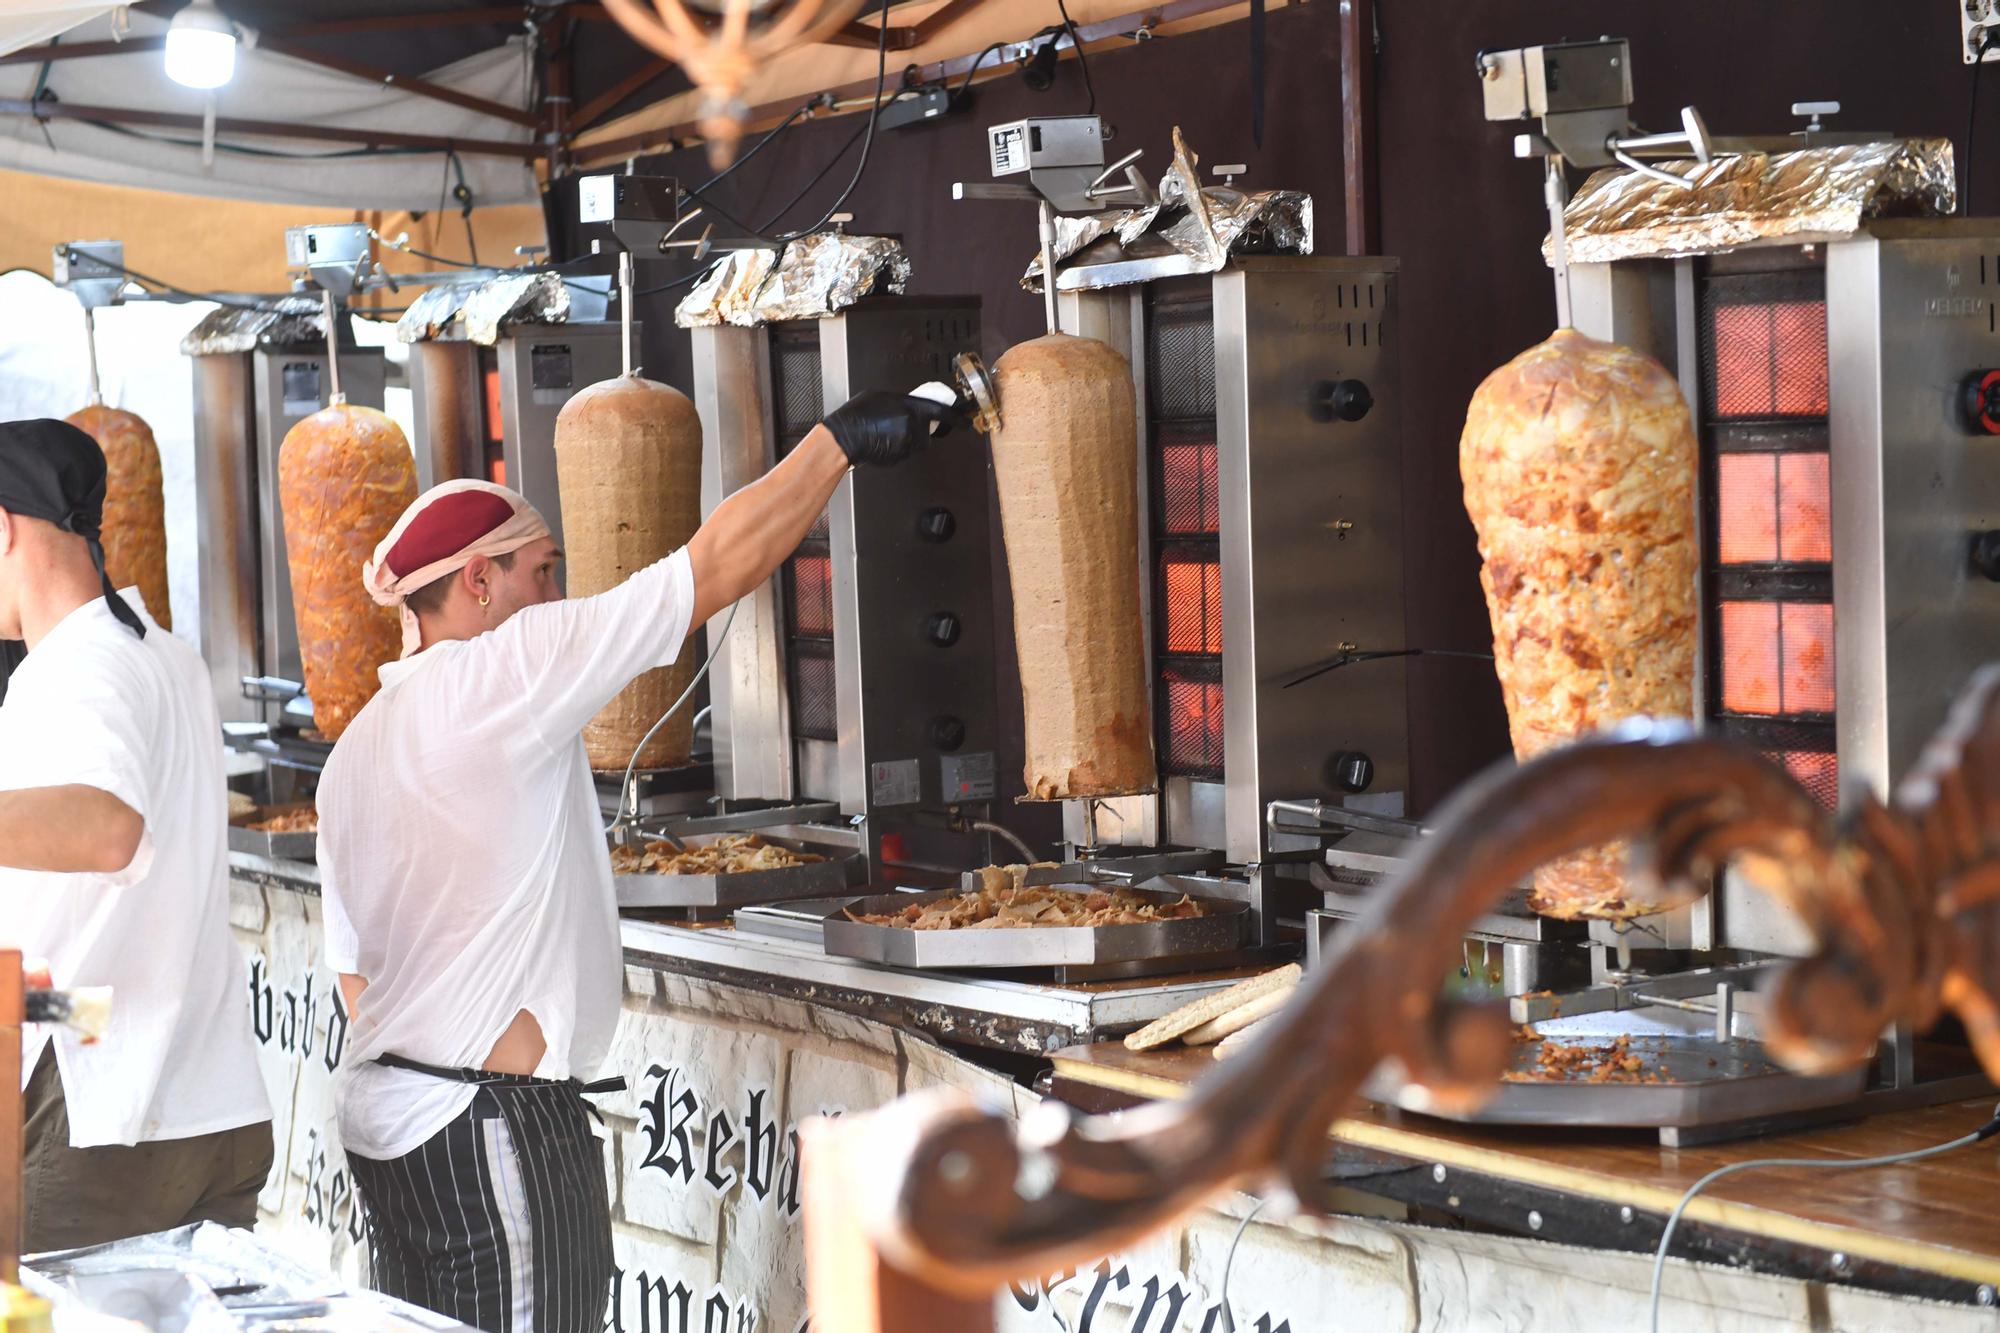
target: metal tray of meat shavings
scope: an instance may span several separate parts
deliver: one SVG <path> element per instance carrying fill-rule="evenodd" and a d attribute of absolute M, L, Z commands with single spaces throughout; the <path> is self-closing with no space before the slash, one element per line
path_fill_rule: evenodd
<path fill-rule="evenodd" d="M 302 802 L 288 805 L 259 806 L 247 814 L 231 820 L 228 832 L 228 846 L 231 851 L 260 855 L 268 858 L 309 862 L 316 862 L 316 831 L 273 832 L 251 828 L 250 824 L 266 821 L 276 816 L 314 808 L 314 802 Z"/>
<path fill-rule="evenodd" d="M 1124 925 L 1080 926 L 969 927 L 921 930 L 859 922 L 851 916 L 894 914 L 963 895 L 960 889 L 918 894 L 899 893 L 861 897 L 827 919 L 823 933 L 826 953 L 910 969 L 1027 969 L 1092 966 L 1222 954 L 1239 947 L 1248 913 L 1247 904 L 1209 898 L 1197 898 L 1205 913 L 1199 917 Z M 1185 894 L 1132 888 L 1126 892 L 1165 905 L 1177 903 Z M 1081 892 L 1103 891 L 1097 885 L 1066 886 Z"/>
<path fill-rule="evenodd" d="M 614 874 L 618 905 L 624 911 L 673 914 L 689 920 L 711 920 L 726 916 L 737 907 L 807 898 L 828 897 L 862 884 L 866 878 L 866 859 L 851 842 L 815 838 L 809 829 L 790 826 L 754 831 L 763 842 L 825 859 L 802 865 L 727 873 L 659 874 Z M 690 850 L 705 849 L 726 838 L 744 836 L 738 832 L 681 836 L 674 839 Z M 640 845 L 666 841 L 657 835 L 636 831 L 614 836 L 614 843 L 623 836 Z"/>
<path fill-rule="evenodd" d="M 1393 1062 L 1379 1068 L 1362 1090 L 1375 1103 L 1465 1123 L 1591 1127 L 1682 1128 L 1750 1121 L 1845 1104 L 1861 1095 L 1868 1075 L 1866 1065 L 1830 1076 L 1810 1077 L 1789 1072 L 1771 1061 L 1760 1041 L 1739 1036 L 1718 1043 L 1712 1035 L 1683 1031 L 1666 1024 L 1632 1023 L 1632 1014 L 1620 1014 L 1628 1029 L 1617 1033 L 1566 1020 L 1536 1023 L 1542 1042 L 1516 1038 L 1511 1064 L 1492 1096 L 1475 1109 L 1462 1112 L 1437 1106 L 1424 1087 L 1407 1081 Z M 1569 1074 L 1551 1073 L 1541 1064 L 1545 1043 L 1583 1052 L 1581 1069 Z M 1592 1077 L 1619 1038 L 1638 1067 L 1607 1081 Z"/>

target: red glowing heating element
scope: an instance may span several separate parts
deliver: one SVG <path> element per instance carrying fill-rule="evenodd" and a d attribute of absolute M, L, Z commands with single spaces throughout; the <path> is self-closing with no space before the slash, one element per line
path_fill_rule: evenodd
<path fill-rule="evenodd" d="M 1713 312 L 1714 410 L 1717 418 L 1824 416 L 1828 410 L 1828 366 L 1825 304 L 1823 300 L 1717 306 Z"/>
<path fill-rule="evenodd" d="M 1723 565 L 1777 563 L 1826 563 L 1831 560 L 1830 503 L 1828 455 L 1821 453 L 1743 453 L 1719 455 L 1717 459 L 1718 558 Z"/>

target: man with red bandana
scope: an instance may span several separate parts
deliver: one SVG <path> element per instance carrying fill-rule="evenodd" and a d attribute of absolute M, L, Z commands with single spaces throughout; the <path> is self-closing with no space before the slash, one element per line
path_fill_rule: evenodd
<path fill-rule="evenodd" d="M 837 410 L 766 476 L 723 501 L 685 547 L 596 597 L 563 600 L 555 572 L 561 556 L 543 519 L 515 492 L 480 481 L 451 481 L 421 496 L 378 547 L 362 576 L 377 601 L 401 610 L 405 656 L 381 668 L 382 687 L 336 744 L 317 793 L 327 961 L 339 974 L 353 1024 L 335 1092 L 338 1127 L 366 1214 L 374 1287 L 492 1333 L 598 1333 L 614 1273 L 602 1154 L 582 1100 L 614 1034 L 622 972 L 615 892 L 581 728 L 635 676 L 675 661 L 689 632 L 765 582 L 796 547 L 852 465 L 893 465 L 950 422 L 951 411 L 925 399 L 872 391 Z"/>

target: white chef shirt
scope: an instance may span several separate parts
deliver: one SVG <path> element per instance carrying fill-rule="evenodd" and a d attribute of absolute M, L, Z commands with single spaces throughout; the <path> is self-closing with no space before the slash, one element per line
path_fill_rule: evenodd
<path fill-rule="evenodd" d="M 24 1032 L 23 1083 L 52 1039 L 68 1107 L 71 1145 L 78 1148 L 193 1137 L 268 1121 L 271 1113 L 252 1042 L 245 962 L 230 932 L 223 742 L 208 670 L 194 649 L 154 623 L 135 589 L 121 594 L 148 626 L 142 641 L 119 622 L 101 597 L 72 612 L 51 630 L 12 674 L 0 713 L 0 790 L 84 784 L 115 795 L 144 819 L 144 832 L 133 862 L 116 874 L 64 874 L 0 868 L 0 937 L 28 958 L 47 958 L 55 986 L 113 986 L 110 1028 L 97 1044 L 87 1045 L 71 1030 L 34 1026 Z"/>
<path fill-rule="evenodd" d="M 674 661 L 688 633 L 695 595 L 689 555 L 682 549 L 597 596 L 531 606 L 471 640 L 441 642 L 380 669 L 382 688 L 343 732 L 322 775 L 317 800 L 327 963 L 368 981 L 336 1081 L 337 1124 L 347 1151 L 387 1161 L 416 1149 L 465 1109 L 477 1088 L 373 1062 L 384 1052 L 446 1068 L 478 1068 L 520 1010 L 532 1013 L 546 1043 L 538 1077 L 592 1077 L 608 1050 L 618 1011 L 622 970 L 615 890 L 581 729 L 635 676 Z"/>

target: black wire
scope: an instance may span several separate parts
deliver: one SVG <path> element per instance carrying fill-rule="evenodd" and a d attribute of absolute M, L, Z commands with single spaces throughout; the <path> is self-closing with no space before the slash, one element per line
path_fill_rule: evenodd
<path fill-rule="evenodd" d="M 803 200 L 829 173 L 863 135 L 869 126 L 865 125 L 857 128 L 841 146 L 803 186 L 763 224 L 759 231 L 768 234 L 771 228 Z M 891 105 L 902 96 L 905 90 L 900 89 L 884 106 Z M 801 236 L 807 233 L 793 233 Z"/>
<path fill-rule="evenodd" d="M 1403 649 L 1398 650 L 1362 651 L 1344 653 L 1308 669 L 1284 683 L 1281 688 L 1288 689 L 1307 682 L 1334 670 L 1352 664 L 1387 659 L 1418 656 L 1437 656 L 1493 661 L 1493 654 L 1472 651 L 1431 649 Z"/>
<path fill-rule="evenodd" d="M 883 107 L 882 97 L 886 83 L 886 55 L 890 0 L 882 0 L 879 18 L 878 41 L 878 75 L 870 117 L 867 122 L 861 153 L 854 174 L 843 191 L 813 225 L 798 232 L 789 234 L 781 239 L 792 239 L 813 234 L 824 228 L 829 220 L 845 203 L 859 183 L 869 161 L 876 127 Z"/>
<path fill-rule="evenodd" d="M 207 302 L 231 308 L 264 312 L 275 312 L 277 307 L 268 303 L 249 303 L 236 301 L 212 294 L 194 292 L 146 275 L 119 264 L 114 264 L 94 256 L 89 258 L 91 263 L 117 271 L 126 277 L 143 285 L 154 287 L 189 300 Z"/>
<path fill-rule="evenodd" d="M 1067 12 L 1064 0 L 1057 0 L 1058 9 L 1079 59 L 1079 65 L 1088 96 L 1088 103 L 1086 114 L 1094 114 L 1096 105 L 1094 88 L 1088 68 L 1087 58 L 1082 41 L 1073 22 Z"/>
<path fill-rule="evenodd" d="M 690 193 L 711 189 L 732 174 L 790 128 L 800 117 L 822 102 L 824 94 L 804 102 L 774 128 L 759 139 L 757 143 L 698 187 L 687 187 Z"/>
<path fill-rule="evenodd" d="M 962 101 L 969 91 L 975 75 L 988 56 L 1012 44 L 1004 41 L 996 41 L 990 45 L 977 56 L 971 67 L 967 70 L 961 85 L 951 100 L 955 103 Z"/>
<path fill-rule="evenodd" d="M 722 260 L 718 260 L 714 263 L 695 269 L 690 273 L 656 286 L 633 291 L 634 297 L 654 295 L 688 285 L 712 272 Z"/>

